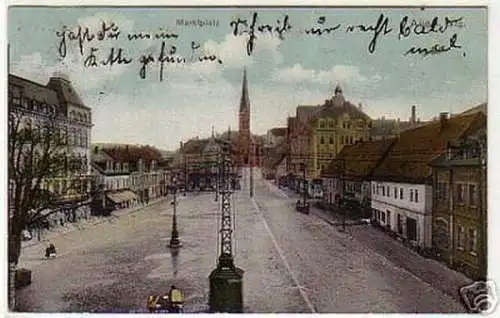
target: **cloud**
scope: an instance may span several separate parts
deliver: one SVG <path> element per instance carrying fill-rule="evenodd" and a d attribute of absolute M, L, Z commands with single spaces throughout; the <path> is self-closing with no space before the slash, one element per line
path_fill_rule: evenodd
<path fill-rule="evenodd" d="M 225 67 L 232 68 L 239 68 L 253 64 L 257 60 L 268 59 L 268 54 L 269 54 L 273 63 L 278 64 L 283 63 L 283 55 L 278 51 L 281 40 L 274 36 L 265 34 L 258 37 L 254 43 L 254 50 L 250 56 L 247 54 L 247 46 L 248 36 L 236 36 L 229 34 L 225 37 L 224 41 L 218 42 L 211 40 L 206 41 L 203 46 L 204 51 L 209 54 L 214 54 L 221 58 Z"/>
<path fill-rule="evenodd" d="M 21 56 L 19 60 L 12 63 L 11 67 L 11 71 L 18 75 L 42 82 L 43 84 L 53 74 L 57 72 L 61 72 L 68 75 L 73 84 L 83 93 L 97 87 L 103 87 L 107 82 L 112 80 L 124 73 L 128 66 L 124 64 L 117 64 L 105 66 L 99 64 L 99 67 L 85 66 L 85 61 L 88 56 L 91 47 L 98 49 L 95 53 L 97 57 L 96 62 L 99 63 L 107 58 L 110 52 L 110 49 L 116 45 L 116 40 L 106 40 L 97 42 L 95 39 L 89 42 L 84 44 L 84 51 L 83 56 L 81 55 L 78 41 L 71 41 L 66 36 L 66 57 L 58 56 L 56 61 L 52 62 L 44 57 L 42 52 L 34 52 L 28 55 Z M 75 25 L 69 26 L 68 30 L 78 33 L 78 27 L 89 28 L 95 35 L 102 27 L 102 21 L 109 23 L 113 22 L 119 25 L 122 37 L 133 31 L 134 22 L 129 20 L 118 14 L 108 14 L 100 13 L 93 16 L 80 17 Z M 149 41 L 139 42 L 137 49 L 145 48 L 152 44 Z M 124 51 L 123 57 L 131 58 L 130 52 Z M 115 54 L 118 52 L 115 47 Z"/>
<path fill-rule="evenodd" d="M 294 66 L 287 68 L 276 70 L 272 77 L 276 81 L 290 83 L 296 83 L 307 82 L 325 85 L 331 85 L 336 83 L 345 84 L 357 84 L 371 82 L 375 82 L 381 80 L 381 76 L 377 74 L 370 78 L 360 73 L 359 67 L 348 65 L 335 65 L 329 70 L 325 71 L 321 70 L 319 71 L 311 69 L 304 69 L 301 64 L 295 64 Z"/>

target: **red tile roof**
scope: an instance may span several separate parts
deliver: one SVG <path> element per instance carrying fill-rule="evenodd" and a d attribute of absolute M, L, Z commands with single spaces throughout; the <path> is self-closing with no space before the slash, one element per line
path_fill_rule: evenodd
<path fill-rule="evenodd" d="M 282 137 L 286 136 L 287 132 L 287 128 L 285 127 L 275 127 L 277 128 L 272 128 L 270 131 L 271 134 L 278 137 Z"/>
<path fill-rule="evenodd" d="M 146 162 L 154 160 L 158 162 L 162 159 L 161 152 L 157 149 L 153 147 L 149 146 L 126 145 L 126 146 L 107 148 L 101 150 L 115 160 L 119 162 L 137 162 L 140 158 Z"/>
<path fill-rule="evenodd" d="M 424 183 L 430 175 L 431 171 L 428 164 L 434 158 L 438 156 L 446 150 L 447 143 L 454 140 L 462 137 L 467 134 L 475 132 L 486 125 L 486 117 L 481 112 L 475 114 L 452 117 L 446 120 L 446 124 L 442 126 L 440 121 L 431 122 L 423 126 L 408 130 L 401 133 L 398 139 L 386 158 L 383 161 L 374 171 L 374 177 L 378 180 L 387 180 L 403 182 Z"/>
<path fill-rule="evenodd" d="M 389 138 L 380 140 L 360 142 L 356 144 L 344 146 L 336 157 L 322 173 L 322 177 L 337 177 L 344 173 L 344 177 L 351 179 L 358 178 L 363 179 L 369 176 L 380 162 L 384 158 L 391 146 L 393 146 L 396 140 L 395 138 Z"/>

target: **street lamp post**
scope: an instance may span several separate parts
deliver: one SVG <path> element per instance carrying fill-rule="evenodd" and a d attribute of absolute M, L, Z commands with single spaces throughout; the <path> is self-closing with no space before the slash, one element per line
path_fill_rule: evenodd
<path fill-rule="evenodd" d="M 215 198 L 215 202 L 218 202 L 220 185 L 221 179 L 220 173 L 221 171 L 220 167 L 221 163 L 221 157 L 220 150 L 217 155 L 217 160 L 215 164 L 217 169 L 216 176 L 216 181 Z"/>
<path fill-rule="evenodd" d="M 176 213 L 177 199 L 176 195 L 177 191 L 177 179 L 174 175 L 173 180 L 173 199 L 171 203 L 173 205 L 173 209 L 172 228 L 171 237 L 169 245 L 170 248 L 173 249 L 181 247 L 181 244 L 177 227 L 177 218 Z"/>
<path fill-rule="evenodd" d="M 250 197 L 253 197 L 254 195 L 254 169 L 253 169 L 255 154 L 255 150 L 254 152 L 255 147 L 254 143 L 252 143 L 251 147 L 251 151 L 250 168 Z"/>
<path fill-rule="evenodd" d="M 209 289 L 209 312 L 243 313 L 243 270 L 235 266 L 233 256 L 233 247 L 232 243 L 233 231 L 233 226 L 231 212 L 231 193 L 230 184 L 232 168 L 232 162 L 229 157 L 231 153 L 229 148 L 223 155 L 220 161 L 221 199 L 220 209 L 221 209 L 220 241 L 218 248 L 220 248 L 220 253 L 218 259 L 217 266 L 211 273 L 209 277 L 210 284 Z"/>

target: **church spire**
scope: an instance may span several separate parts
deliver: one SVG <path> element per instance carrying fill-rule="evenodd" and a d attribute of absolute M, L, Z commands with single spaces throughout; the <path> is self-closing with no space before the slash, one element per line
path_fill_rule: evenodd
<path fill-rule="evenodd" d="M 216 137 L 215 136 L 214 130 L 214 126 L 212 124 L 212 138 Z"/>
<path fill-rule="evenodd" d="M 242 91 L 240 103 L 240 112 L 248 111 L 250 107 L 250 103 L 248 91 L 247 76 L 246 66 L 244 69 L 243 76 Z"/>

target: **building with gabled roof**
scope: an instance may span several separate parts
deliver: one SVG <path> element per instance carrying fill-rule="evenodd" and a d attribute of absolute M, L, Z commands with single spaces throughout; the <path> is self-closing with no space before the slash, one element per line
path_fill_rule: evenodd
<path fill-rule="evenodd" d="M 435 159 L 430 164 L 433 170 L 433 179 L 432 244 L 435 257 L 452 268 L 465 274 L 474 280 L 483 280 L 487 279 L 488 259 L 488 242 L 487 161 L 487 135 L 486 126 L 463 139 L 449 143 L 446 152 Z"/>
<path fill-rule="evenodd" d="M 432 170 L 428 163 L 446 151 L 448 143 L 475 132 L 486 125 L 486 117 L 482 112 L 469 115 L 450 117 L 445 113 L 441 113 L 438 121 L 431 122 L 419 127 L 402 132 L 387 156 L 374 171 L 371 185 L 372 197 L 371 204 L 373 215 L 380 223 L 415 246 L 426 249 L 431 247 L 432 241 Z"/>
<path fill-rule="evenodd" d="M 91 186 L 90 150 L 92 122 L 91 109 L 80 100 L 76 100 L 77 92 L 71 83 L 68 77 L 56 72 L 49 79 L 48 84 L 43 84 L 12 74 L 8 74 L 8 111 L 22 116 L 22 126 L 41 127 L 45 126 L 52 130 L 60 130 L 61 134 L 67 136 L 67 141 L 64 145 L 57 145 L 57 147 L 64 147 L 67 158 L 67 163 L 59 175 L 51 175 L 41 181 L 40 188 L 56 195 L 60 198 L 61 204 L 66 203 L 70 205 L 74 203 L 87 203 Z M 88 214 L 90 210 L 86 204 L 77 209 L 86 210 L 82 213 Z"/>
<path fill-rule="evenodd" d="M 337 85 L 333 96 L 321 105 L 315 106 L 301 106 L 297 107 L 296 119 L 287 121 L 294 126 L 288 129 L 292 131 L 289 142 L 291 146 L 289 165 L 289 172 L 295 176 L 295 188 L 302 188 L 303 184 L 315 179 L 320 180 L 321 171 L 327 167 L 330 162 L 341 150 L 346 145 L 351 145 L 358 141 L 365 141 L 369 139 L 369 132 L 371 120 L 362 110 L 345 99 L 341 87 Z M 306 166 L 305 181 L 302 168 Z"/>
<path fill-rule="evenodd" d="M 359 142 L 353 145 L 346 145 L 342 149 L 321 174 L 324 190 L 324 203 L 338 205 L 343 197 L 345 203 L 354 210 L 363 216 L 368 217 L 371 215 L 369 208 L 371 197 L 370 184 L 373 172 L 387 154 L 396 141 L 396 138 L 387 138 L 389 139 Z"/>

